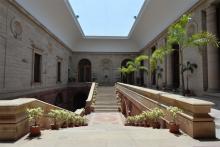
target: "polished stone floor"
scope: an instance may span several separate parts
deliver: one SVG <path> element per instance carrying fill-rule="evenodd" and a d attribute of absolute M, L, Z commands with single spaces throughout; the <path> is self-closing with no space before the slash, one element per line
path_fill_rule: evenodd
<path fill-rule="evenodd" d="M 177 136 L 169 133 L 167 129 L 156 129 L 136 127 L 126 127 L 122 125 L 123 121 L 123 116 L 119 113 L 94 113 L 89 116 L 90 123 L 88 127 L 83 127 L 67 129 L 63 129 L 58 131 L 54 131 L 48 130 L 42 132 L 42 136 L 38 138 L 31 139 L 25 136 L 18 141 L 13 143 L 0 143 L 0 147 L 62 147 L 60 146 L 67 147 L 121 147 L 175 147 L 220 147 L 220 141 L 203 141 L 195 140 L 188 136 L 184 134 Z"/>

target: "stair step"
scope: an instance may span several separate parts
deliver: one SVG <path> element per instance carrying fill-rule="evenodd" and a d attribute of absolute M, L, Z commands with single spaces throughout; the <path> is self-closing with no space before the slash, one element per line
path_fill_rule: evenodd
<path fill-rule="evenodd" d="M 95 112 L 118 112 L 118 109 L 95 109 Z"/>
<path fill-rule="evenodd" d="M 100 109 L 98 108 L 103 109 L 101 108 L 106 109 L 104 108 L 111 109 L 117 109 L 119 107 L 116 105 L 95 105 L 95 109 Z"/>
<path fill-rule="evenodd" d="M 115 94 L 114 87 L 105 87 L 99 86 L 101 87 L 98 87 L 96 98 L 96 102 L 94 108 L 95 106 L 95 112 L 118 112 L 118 107 L 119 107 L 117 103 L 116 95 Z"/>

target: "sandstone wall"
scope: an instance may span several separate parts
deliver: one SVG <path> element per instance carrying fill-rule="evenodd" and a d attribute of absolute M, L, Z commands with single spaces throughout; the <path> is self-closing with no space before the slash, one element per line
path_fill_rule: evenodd
<path fill-rule="evenodd" d="M 30 15 L 21 11 L 22 9 L 18 8 L 14 2 L 10 2 L 6 0 L 1 0 L 0 5 L 0 98 L 6 98 L 33 92 L 51 89 L 64 87 L 67 83 L 68 79 L 68 68 L 71 68 L 69 61 L 72 56 L 72 51 L 61 42 L 54 36 L 50 33 L 48 33 L 46 29 L 38 23 L 34 21 Z M 34 52 L 40 53 L 42 57 L 41 83 L 33 83 L 33 58 Z M 57 83 L 57 62 L 59 59 L 61 62 L 61 83 Z"/>
<path fill-rule="evenodd" d="M 216 91 L 220 89 L 219 85 L 220 81 L 217 75 L 219 72 L 219 67 L 220 62 L 219 57 L 220 56 L 219 51 L 213 51 L 209 45 L 208 47 L 198 48 L 189 48 L 184 50 L 184 64 L 188 61 L 192 63 L 197 63 L 198 67 L 193 74 L 190 74 L 189 79 L 189 89 L 194 91 L 193 92 L 198 95 L 203 95 L 207 91 L 211 92 Z M 214 7 L 211 10 L 215 11 L 218 4 L 215 0 L 208 1 L 201 1 L 201 3 L 190 10 L 188 12 L 192 14 L 192 19 L 187 27 L 188 33 L 195 33 L 205 31 L 207 30 L 212 33 L 216 35 L 217 34 L 216 30 L 214 31 L 208 28 L 208 26 L 212 25 L 214 26 L 210 28 L 216 27 L 216 24 L 212 24 L 217 20 L 212 19 L 211 21 L 210 17 L 214 17 L 214 12 L 211 14 L 210 7 Z M 173 62 L 171 58 L 172 55 L 166 56 L 163 62 L 160 66 L 164 69 L 162 78 L 159 82 L 160 88 L 164 83 L 168 87 L 172 89 L 173 85 L 172 86 L 173 80 L 172 66 Z M 159 47 L 164 45 L 166 40 L 166 30 L 165 30 L 143 49 L 141 52 L 143 54 L 151 55 L 151 48 L 154 46 Z M 145 77 L 145 83 L 153 87 L 151 80 L 151 74 L 147 77 Z M 149 62 L 144 64 L 149 66 Z M 181 76 L 180 78 L 180 88 L 181 86 Z"/>

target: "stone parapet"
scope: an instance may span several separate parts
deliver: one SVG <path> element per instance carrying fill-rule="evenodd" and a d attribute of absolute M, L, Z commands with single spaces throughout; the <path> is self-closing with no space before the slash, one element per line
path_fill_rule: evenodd
<path fill-rule="evenodd" d="M 92 83 L 89 94 L 88 93 L 88 97 L 86 101 L 85 112 L 86 114 L 90 114 L 92 110 L 92 107 L 91 109 L 93 101 L 95 92 L 97 86 L 96 83 Z"/>
<path fill-rule="evenodd" d="M 28 118 L 26 113 L 26 109 L 29 108 L 41 107 L 44 111 L 44 114 L 41 120 L 40 119 L 40 124 L 42 129 L 49 129 L 50 127 L 50 121 L 48 116 L 48 112 L 52 109 L 63 109 L 36 99 L 30 98 L 19 98 L 21 99 L 9 100 L 1 100 L 0 103 L 0 140 L 3 141 L 11 141 L 16 140 L 25 135 L 29 132 L 29 123 Z M 83 114 L 84 116 L 84 111 L 85 110 L 81 109 L 76 111 L 77 114 L 82 116 Z"/>
<path fill-rule="evenodd" d="M 116 83 L 116 91 L 118 95 L 122 100 L 122 109 L 124 114 L 136 115 L 146 110 L 151 110 L 156 107 L 163 109 L 165 113 L 168 113 L 166 109 L 170 106 L 175 106 L 181 108 L 183 111 L 183 113 L 179 114 L 177 118 L 177 123 L 180 124 L 180 129 L 187 134 L 194 138 L 215 138 L 215 125 L 214 120 L 209 114 L 210 110 L 214 104 L 210 102 L 182 96 L 168 93 L 150 89 L 125 84 L 121 83 Z M 172 120 L 167 115 L 163 118 L 167 124 Z"/>

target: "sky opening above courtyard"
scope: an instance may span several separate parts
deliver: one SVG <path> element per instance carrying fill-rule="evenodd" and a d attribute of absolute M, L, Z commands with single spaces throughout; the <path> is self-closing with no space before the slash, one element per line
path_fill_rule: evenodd
<path fill-rule="evenodd" d="M 86 37 L 92 36 L 97 37 L 128 37 L 129 34 L 134 24 L 137 19 L 135 19 L 139 14 L 144 4 L 145 0 L 69 0 L 69 3 L 74 13 L 75 17 L 78 21 L 83 33 Z"/>

